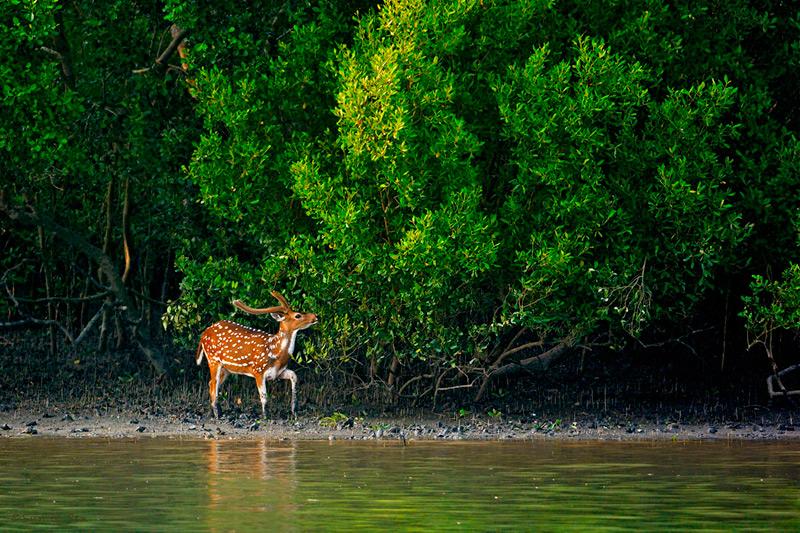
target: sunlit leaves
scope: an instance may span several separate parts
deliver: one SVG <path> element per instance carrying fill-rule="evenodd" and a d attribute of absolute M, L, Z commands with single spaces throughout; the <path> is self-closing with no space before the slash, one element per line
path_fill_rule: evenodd
<path fill-rule="evenodd" d="M 376 6 L 304 4 L 289 13 L 256 10 L 215 23 L 209 10 L 174 6 L 193 29 L 216 28 L 215 39 L 195 44 L 199 110 L 207 127 L 189 172 L 200 187 L 204 204 L 236 238 L 212 254 L 207 271 L 186 269 L 194 290 L 210 277 L 240 275 L 226 263 L 232 254 L 257 274 L 236 290 L 264 296 L 273 285 L 287 287 L 330 319 L 321 323 L 312 353 L 348 359 L 455 359 L 484 351 L 501 335 L 522 326 L 547 339 L 603 334 L 617 340 L 638 337 L 668 324 L 679 330 L 715 293 L 717 284 L 749 260 L 741 256 L 748 246 L 764 249 L 757 224 L 782 224 L 791 210 L 797 157 L 796 140 L 764 114 L 773 104 L 770 81 L 785 75 L 779 62 L 761 55 L 761 75 L 747 37 L 770 38 L 763 32 L 779 23 L 740 1 L 713 8 L 664 6 L 650 1 L 569 3 L 392 0 Z M 272 20 L 277 30 L 260 35 L 254 28 Z M 775 58 L 791 56 L 769 44 Z M 760 153 L 758 147 L 769 145 L 777 155 Z"/>

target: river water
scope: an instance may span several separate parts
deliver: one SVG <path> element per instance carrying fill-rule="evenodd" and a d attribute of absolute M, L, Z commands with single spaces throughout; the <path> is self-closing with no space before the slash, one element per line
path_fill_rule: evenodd
<path fill-rule="evenodd" d="M 0 531 L 41 529 L 168 531 L 303 531 L 340 530 L 423 531 L 446 530 L 477 531 L 720 530 L 800 531 L 800 444 L 788 443 L 724 442 L 609 443 L 605 442 L 410 442 L 406 447 L 396 442 L 299 442 L 148 439 L 135 440 L 33 439 L 0 439 Z"/>

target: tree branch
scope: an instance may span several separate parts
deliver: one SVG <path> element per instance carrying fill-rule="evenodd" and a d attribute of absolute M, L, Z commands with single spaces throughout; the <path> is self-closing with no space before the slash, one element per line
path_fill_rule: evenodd
<path fill-rule="evenodd" d="M 126 283 L 130 274 L 131 266 L 131 255 L 128 237 L 129 226 L 130 204 L 129 196 L 130 182 L 130 178 L 126 178 L 125 184 L 123 209 L 122 218 L 122 230 L 125 265 L 123 273 L 121 277 L 123 283 Z"/>
<path fill-rule="evenodd" d="M 433 378 L 433 374 L 422 374 L 424 375 L 419 375 L 409 379 L 401 386 L 397 392 L 398 395 L 401 395 L 406 388 L 413 383 L 420 380 L 425 379 Z"/>
<path fill-rule="evenodd" d="M 503 361 L 509 356 L 524 350 L 537 347 L 541 347 L 544 345 L 544 341 L 541 339 L 537 341 L 529 342 L 516 347 L 512 349 L 508 349 L 500 355 L 495 363 L 492 368 L 498 368 Z"/>
<path fill-rule="evenodd" d="M 170 27 L 173 39 L 164 51 L 155 61 L 155 63 L 161 65 L 165 64 L 178 48 L 188 34 L 189 30 L 178 28 L 175 24 Z"/>
<path fill-rule="evenodd" d="M 62 331 L 70 343 L 75 342 L 69 331 L 59 322 L 55 320 L 43 319 L 38 319 L 29 317 L 21 320 L 6 322 L 0 322 L 0 328 L 13 329 L 22 328 L 28 326 L 56 326 Z"/>
<path fill-rule="evenodd" d="M 106 308 L 106 304 L 104 303 L 86 325 L 81 333 L 75 339 L 72 343 L 73 350 L 77 348 L 77 345 L 81 343 L 86 337 L 91 330 L 101 317 Z"/>
<path fill-rule="evenodd" d="M 172 25 L 170 29 L 173 39 L 167 47 L 155 60 L 153 65 L 149 67 L 134 70 L 133 73 L 138 74 L 143 74 L 148 72 L 155 67 L 165 67 L 170 58 L 183 42 L 186 37 L 189 33 L 189 30 L 179 28 L 175 25 Z"/>
<path fill-rule="evenodd" d="M 109 282 L 109 289 L 113 295 L 116 303 L 116 309 L 124 313 L 127 323 L 132 324 L 137 322 L 138 318 L 131 303 L 128 291 L 122 279 L 109 256 L 78 233 L 57 223 L 46 215 L 39 213 L 30 206 L 23 208 L 6 203 L 4 191 L 0 191 L 0 212 L 12 220 L 28 226 L 41 227 L 46 231 L 54 234 L 73 248 L 80 251 L 97 264 L 99 269 Z M 136 344 L 159 375 L 163 375 L 167 369 L 167 361 L 161 351 L 152 345 L 145 332 L 141 331 L 134 339 Z"/>
<path fill-rule="evenodd" d="M 476 396 L 474 401 L 480 401 L 483 397 L 490 382 L 498 377 L 518 372 L 527 369 L 535 364 L 545 369 L 555 360 L 561 356 L 574 346 L 575 342 L 574 336 L 569 336 L 551 348 L 541 353 L 534 356 L 491 369 L 486 375 Z M 532 344 L 535 346 L 538 342 Z"/>
<path fill-rule="evenodd" d="M 15 296 L 15 299 L 20 302 L 33 304 L 54 302 L 73 303 L 83 303 L 103 298 L 111 294 L 110 290 L 105 292 L 99 293 L 82 297 L 63 297 L 55 296 L 47 298 L 30 298 Z"/>

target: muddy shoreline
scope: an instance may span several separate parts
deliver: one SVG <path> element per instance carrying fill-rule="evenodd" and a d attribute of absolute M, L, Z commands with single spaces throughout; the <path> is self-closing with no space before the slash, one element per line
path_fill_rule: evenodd
<path fill-rule="evenodd" d="M 677 421 L 668 416 L 637 420 L 619 415 L 594 416 L 585 414 L 571 419 L 529 416 L 443 415 L 423 412 L 413 416 L 333 416 L 312 412 L 301 413 L 297 419 L 263 419 L 252 414 L 232 412 L 218 419 L 190 410 L 176 409 L 153 413 L 144 412 L 140 409 L 118 409 L 102 412 L 56 405 L 41 409 L 29 407 L 7 407 L 0 411 L 0 438 L 109 438 L 113 439 L 162 437 L 167 438 L 304 440 L 393 440 L 402 442 L 447 440 L 483 441 L 532 440 L 540 439 L 570 441 L 581 440 L 624 441 L 769 440 L 800 441 L 800 427 L 795 427 L 793 413 L 784 411 L 770 413 L 757 421 Z"/>
<path fill-rule="evenodd" d="M 19 342 L 8 356 L 8 367 L 21 370 L 0 378 L 0 438 L 148 438 L 152 437 L 185 438 L 302 440 L 531 440 L 536 439 L 637 441 L 742 439 L 795 441 L 800 438 L 800 406 L 789 399 L 770 400 L 765 393 L 763 374 L 755 363 L 726 370 L 710 370 L 693 355 L 671 354 L 667 366 L 650 354 L 622 358 L 612 352 L 585 359 L 567 358 L 534 379 L 502 383 L 482 402 L 474 402 L 474 391 L 415 396 L 409 387 L 404 399 L 397 399 L 380 381 L 366 382 L 341 374 L 331 377 L 297 366 L 301 379 L 297 420 L 289 419 L 289 387 L 285 384 L 268 387 L 267 420 L 260 418 L 260 403 L 251 379 L 230 379 L 220 398 L 221 420 L 210 417 L 206 369 L 176 352 L 187 365 L 167 380 L 144 373 L 134 354 L 94 353 L 63 367 L 63 356 L 49 358 L 40 347 Z M 55 365 L 63 370 L 54 375 L 42 371 Z"/>

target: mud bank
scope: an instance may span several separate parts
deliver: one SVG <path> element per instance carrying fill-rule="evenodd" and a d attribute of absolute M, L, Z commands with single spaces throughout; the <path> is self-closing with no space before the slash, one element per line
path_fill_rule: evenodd
<path fill-rule="evenodd" d="M 771 413 L 760 417 L 760 421 L 693 421 L 685 423 L 668 416 L 637 420 L 619 415 L 584 415 L 570 419 L 532 415 L 506 417 L 481 415 L 449 416 L 426 413 L 405 417 L 328 415 L 311 412 L 302 413 L 297 419 L 263 419 L 252 414 L 231 413 L 218 419 L 193 411 L 177 409 L 153 414 L 136 410 L 117 409 L 109 412 L 72 410 L 58 405 L 43 410 L 13 407 L 0 410 L 0 438 L 41 438 L 46 437 L 83 438 L 149 438 L 153 437 L 223 439 L 324 440 L 393 440 L 403 442 L 419 440 L 531 440 L 535 439 L 640 441 L 653 440 L 711 440 L 730 439 L 753 440 L 800 440 L 800 427 L 794 427 L 794 414 L 785 412 Z"/>

